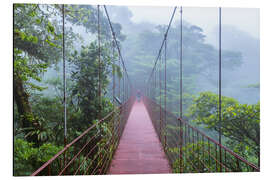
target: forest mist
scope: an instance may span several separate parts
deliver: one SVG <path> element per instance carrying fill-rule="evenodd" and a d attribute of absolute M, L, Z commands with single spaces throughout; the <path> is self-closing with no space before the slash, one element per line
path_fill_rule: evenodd
<path fill-rule="evenodd" d="M 249 28 L 245 31 L 239 29 L 243 23 L 238 20 L 239 26 L 229 25 L 228 24 L 222 25 L 222 49 L 241 53 L 242 58 L 241 65 L 235 68 L 230 68 L 223 70 L 222 78 L 223 82 L 222 90 L 225 95 L 231 96 L 237 99 L 242 103 L 250 103 L 250 104 L 258 102 L 259 98 L 260 71 L 260 42 L 258 38 L 250 34 Z M 112 15 L 112 19 L 116 22 L 121 22 L 126 39 L 123 44 L 123 49 L 124 56 L 127 61 L 132 61 L 133 56 L 129 55 L 131 49 L 135 49 L 134 52 L 137 50 L 134 46 L 134 37 L 146 31 L 154 32 L 156 26 L 164 24 L 164 18 L 157 24 L 159 18 L 154 15 L 158 14 L 154 11 L 155 7 L 141 7 L 142 11 L 149 9 L 149 16 L 153 10 L 154 13 L 152 17 L 147 17 L 145 21 L 137 22 L 133 22 L 136 18 L 136 14 L 133 14 L 129 7 L 121 6 L 110 6 L 109 10 Z M 218 49 L 218 26 L 217 18 L 218 14 L 211 13 L 212 18 L 208 21 L 216 21 L 216 24 L 214 28 L 205 32 L 202 26 L 202 34 L 206 36 L 204 42 Z M 208 10 L 214 11 L 215 8 L 191 8 L 187 7 L 184 11 L 184 23 L 189 24 L 189 22 L 185 20 L 185 13 L 189 13 L 190 9 L 193 12 L 197 11 L 193 18 L 205 19 L 204 14 L 200 14 L 200 10 L 205 13 Z M 202 89 L 216 91 L 217 87 L 206 81 L 200 81 L 200 84 L 196 84 Z M 231 17 L 231 16 L 228 17 L 230 10 L 237 11 L 237 9 L 241 12 L 242 8 L 228 8 L 224 8 L 223 20 L 229 22 Z M 159 7 L 160 11 L 160 15 L 164 14 L 169 15 L 172 11 L 172 7 Z M 157 55 L 160 44 L 157 43 L 152 49 Z M 173 26 L 179 26 L 179 17 L 176 17 Z M 134 77 L 134 79 L 147 78 L 145 77 L 137 77 L 138 75 Z M 144 50 L 144 45 L 147 46 L 147 44 L 140 44 Z M 212 27 L 215 22 L 211 22 L 211 27 Z M 137 11 L 139 11 L 140 7 L 136 7 Z M 128 62 L 128 68 L 132 69 Z M 164 37 L 159 37 L 160 41 Z M 237 16 L 236 19 L 234 23 L 237 23 Z M 254 26 L 254 28 L 257 33 L 258 26 L 257 30 Z M 249 10 L 243 9 L 244 12 Z M 257 15 L 252 18 L 256 19 Z M 190 24 L 196 26 L 198 24 Z M 217 81 L 217 76 L 214 80 Z M 155 19 L 151 21 L 148 19 Z M 207 27 L 207 24 L 203 25 Z M 169 17 L 167 17 L 168 21 Z"/>
<path fill-rule="evenodd" d="M 116 49 L 104 10 L 101 7 L 101 33 L 97 29 L 97 7 L 89 5 L 67 5 L 67 13 L 65 26 L 65 50 L 67 121 L 67 130 L 69 142 L 99 120 L 100 116 L 104 117 L 130 98 L 124 94 L 124 78 L 126 83 L 129 77 L 132 85 L 133 96 L 138 89 L 146 95 L 150 91 L 150 99 L 164 107 L 176 117 L 180 115 L 180 100 L 183 100 L 183 119 L 217 141 L 218 135 L 217 127 L 219 70 L 218 27 L 218 8 L 212 8 L 213 13 L 205 17 L 199 10 L 207 11 L 203 8 L 197 8 L 199 14 L 194 14 L 193 20 L 189 21 L 194 9 L 189 14 L 189 19 L 185 19 L 185 14 L 189 12 L 189 8 L 183 7 L 183 39 L 182 50 L 183 76 L 180 77 L 180 14 L 178 8 L 167 36 L 167 51 L 161 50 L 161 55 L 154 72 L 154 76 L 150 76 L 158 54 L 172 11 L 172 7 L 160 7 L 160 20 L 156 13 L 142 21 L 136 21 L 136 13 L 140 8 L 121 6 L 107 6 L 112 23 L 127 70 L 121 69 L 120 56 Z M 48 160 L 63 147 L 64 130 L 63 97 L 64 89 L 62 43 L 62 14 L 60 5 L 28 5 L 20 4 L 15 6 L 14 35 L 14 80 L 15 87 L 14 112 L 14 133 L 16 164 L 16 175 L 28 175 Z M 222 55 L 222 80 L 221 84 L 222 100 L 222 137 L 224 145 L 259 167 L 260 141 L 260 39 L 255 35 L 259 27 L 254 26 L 255 33 L 251 30 L 244 31 L 240 24 L 245 22 L 234 20 L 234 24 L 228 24 L 231 17 L 226 15 L 226 11 L 231 8 L 224 8 L 223 20 L 227 23 L 222 25 Z M 165 126 L 170 134 L 179 132 L 177 117 Z M 100 127 L 105 138 L 110 138 L 110 127 L 109 122 Z M 180 78 L 183 79 L 183 98 L 180 97 Z M 156 7 L 140 7 L 149 14 Z M 117 78 L 115 91 L 113 96 L 113 77 Z M 102 53 L 102 65 L 98 60 L 98 52 Z M 39 155 L 43 153 L 47 154 L 46 158 L 40 159 Z M 98 42 L 98 32 L 101 36 L 101 48 Z M 23 152 L 29 152 L 30 156 L 23 156 Z M 114 98 L 119 98 L 120 103 L 115 103 Z M 209 20 L 209 26 L 201 23 Z M 166 73 L 164 66 L 166 60 L 167 65 Z M 200 20 L 196 22 L 196 15 Z M 98 71 L 101 67 L 102 72 Z M 29 167 L 24 164 L 28 163 Z"/>

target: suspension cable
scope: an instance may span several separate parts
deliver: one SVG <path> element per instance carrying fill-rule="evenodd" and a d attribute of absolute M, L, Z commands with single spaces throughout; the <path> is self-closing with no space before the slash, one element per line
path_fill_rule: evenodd
<path fill-rule="evenodd" d="M 166 38 L 171 25 L 173 19 L 177 8 L 177 5 L 174 9 L 174 10 L 170 19 L 169 24 L 165 33 L 164 36 L 161 46 L 159 50 L 158 55 L 155 61 L 153 68 L 149 77 L 147 81 L 147 84 L 149 84 L 150 79 L 156 67 L 157 62 L 161 54 L 161 51 L 164 45 L 165 41 Z"/>
<path fill-rule="evenodd" d="M 126 68 L 121 52 L 120 47 L 116 38 L 114 30 L 112 26 L 112 25 L 107 9 L 105 4 L 104 6 L 105 14 L 106 14 L 110 27 L 112 34 L 114 40 L 118 51 L 119 56 L 123 66 L 124 71 L 126 74 L 128 81 L 130 85 L 131 87 L 132 85 L 130 79 L 127 72 Z"/>

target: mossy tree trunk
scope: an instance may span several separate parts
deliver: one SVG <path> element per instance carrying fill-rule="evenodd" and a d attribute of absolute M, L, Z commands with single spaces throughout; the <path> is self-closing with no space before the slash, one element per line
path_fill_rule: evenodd
<path fill-rule="evenodd" d="M 29 100 L 29 96 L 24 86 L 22 79 L 19 78 L 14 76 L 14 96 L 18 111 L 20 119 L 20 125 L 22 129 L 26 129 L 24 131 L 25 135 L 30 132 L 30 129 L 28 128 L 34 127 L 35 121 L 35 119 L 31 109 L 31 106 Z M 32 135 L 34 136 L 27 136 L 27 141 L 32 142 L 37 142 L 37 139 L 36 135 Z"/>

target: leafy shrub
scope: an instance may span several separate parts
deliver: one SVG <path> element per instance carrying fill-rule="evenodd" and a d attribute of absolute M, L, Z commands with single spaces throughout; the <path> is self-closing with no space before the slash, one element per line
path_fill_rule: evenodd
<path fill-rule="evenodd" d="M 37 160 L 39 162 L 45 163 L 46 162 L 50 159 L 62 149 L 64 148 L 62 146 L 58 147 L 50 143 L 46 143 L 44 144 L 38 149 Z"/>
<path fill-rule="evenodd" d="M 17 176 L 25 176 L 29 175 L 34 171 L 33 162 L 35 161 L 38 150 L 35 148 L 33 148 L 33 143 L 30 143 L 21 139 L 15 139 L 14 144 L 14 175 Z"/>
<path fill-rule="evenodd" d="M 221 116 L 222 116 L 220 125 L 222 134 L 225 138 L 224 139 L 226 140 L 224 145 L 233 150 L 240 155 L 247 159 L 251 160 L 252 163 L 259 164 L 260 144 L 260 101 L 256 104 L 241 104 L 236 100 L 230 97 L 222 96 L 222 112 Z M 217 118 L 218 106 L 218 95 L 211 92 L 202 92 L 198 97 L 194 99 L 193 104 L 189 109 L 189 117 L 198 125 L 203 124 L 207 129 L 212 130 L 219 132 L 219 119 Z"/>
<path fill-rule="evenodd" d="M 64 147 L 59 146 L 59 147 L 54 145 L 50 143 L 46 143 L 41 146 L 38 148 L 34 148 L 34 143 L 30 143 L 22 139 L 16 138 L 15 137 L 14 146 L 14 176 L 26 176 L 30 175 L 42 165 L 50 159 Z"/>

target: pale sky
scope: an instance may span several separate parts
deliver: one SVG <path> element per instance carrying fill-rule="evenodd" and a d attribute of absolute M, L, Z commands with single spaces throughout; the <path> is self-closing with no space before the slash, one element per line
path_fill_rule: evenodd
<path fill-rule="evenodd" d="M 256 38 L 259 38 L 259 16 L 260 12 L 258 8 L 222 8 L 222 25 L 233 25 L 238 29 L 246 32 Z M 213 30 L 218 24 L 218 8 L 195 7 L 183 7 L 183 20 L 200 27 L 204 30 L 206 34 L 213 32 Z M 133 15 L 132 20 L 135 22 L 139 22 L 146 21 L 159 24 L 168 24 L 170 18 L 173 11 L 174 7 L 163 7 L 129 6 L 128 8 L 132 11 Z M 179 21 L 180 17 L 179 9 L 177 9 L 174 20 Z"/>

